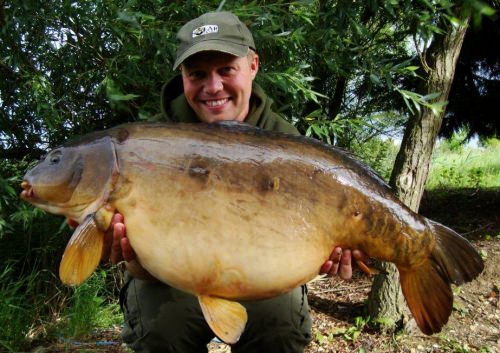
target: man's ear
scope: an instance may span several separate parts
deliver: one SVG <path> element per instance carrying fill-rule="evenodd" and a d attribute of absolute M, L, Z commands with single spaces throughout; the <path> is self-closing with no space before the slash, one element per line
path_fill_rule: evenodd
<path fill-rule="evenodd" d="M 255 79 L 256 76 L 259 69 L 259 58 L 258 54 L 254 53 L 250 62 L 250 67 L 252 76 L 252 80 Z"/>

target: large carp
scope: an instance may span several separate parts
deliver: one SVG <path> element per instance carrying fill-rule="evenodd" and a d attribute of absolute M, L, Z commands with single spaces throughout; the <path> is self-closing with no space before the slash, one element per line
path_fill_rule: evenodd
<path fill-rule="evenodd" d="M 104 233 L 110 226 L 112 216 L 116 211 L 124 215 L 128 238 L 142 266 L 161 281 L 197 296 L 206 319 L 213 331 L 226 342 L 237 342 L 247 321 L 245 309 L 237 300 L 261 299 L 279 295 L 315 277 L 335 246 L 361 250 L 374 259 L 395 263 L 399 270 L 402 289 L 410 309 L 422 331 L 427 334 L 438 332 L 447 321 L 452 309 L 453 298 L 450 283 L 460 284 L 474 279 L 483 269 L 481 257 L 466 240 L 453 231 L 411 211 L 400 202 L 380 178 L 345 152 L 310 139 L 269 132 L 236 123 L 211 124 L 127 124 L 89 135 L 53 150 L 24 177 L 22 198 L 51 213 L 60 214 L 79 223 L 65 251 L 60 267 L 60 278 L 68 285 L 79 285 L 95 270 L 101 255 Z"/>

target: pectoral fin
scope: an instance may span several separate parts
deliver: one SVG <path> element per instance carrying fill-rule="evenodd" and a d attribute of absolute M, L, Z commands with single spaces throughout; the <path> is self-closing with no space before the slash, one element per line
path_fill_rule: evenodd
<path fill-rule="evenodd" d="M 214 332 L 220 339 L 229 344 L 233 344 L 238 341 L 245 327 L 247 320 L 247 313 L 245 308 L 240 304 L 236 302 L 220 298 L 205 296 L 199 296 L 198 298 L 206 321 Z"/>
<path fill-rule="evenodd" d="M 107 205 L 106 205 L 97 210 L 97 211 L 94 216 L 95 224 L 96 222 L 97 227 L 103 230 L 105 230 L 109 228 L 111 224 L 112 220 L 113 217 L 115 213 L 115 209 Z"/>
<path fill-rule="evenodd" d="M 92 273 L 97 267 L 101 258 L 104 239 L 104 232 L 98 228 L 95 220 L 94 215 L 89 215 L 76 229 L 67 245 L 60 264 L 59 271 L 59 275 L 61 280 L 64 284 L 72 286 L 82 284 Z"/>

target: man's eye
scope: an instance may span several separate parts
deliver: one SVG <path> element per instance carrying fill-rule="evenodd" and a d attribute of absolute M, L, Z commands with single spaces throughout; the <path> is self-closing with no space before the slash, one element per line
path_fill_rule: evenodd
<path fill-rule="evenodd" d="M 233 70 L 233 68 L 228 66 L 229 67 L 224 67 L 221 69 L 221 73 L 224 74 L 230 74 Z"/>
<path fill-rule="evenodd" d="M 189 73 L 189 77 L 192 79 L 198 79 L 203 78 L 204 75 L 203 72 L 199 71 L 194 71 Z"/>

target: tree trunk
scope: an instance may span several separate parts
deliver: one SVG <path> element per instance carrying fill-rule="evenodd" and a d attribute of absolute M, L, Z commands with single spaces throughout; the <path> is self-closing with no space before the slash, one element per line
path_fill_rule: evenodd
<path fill-rule="evenodd" d="M 428 175 L 433 150 L 441 125 L 444 114 L 444 110 L 437 114 L 425 107 L 421 107 L 421 110 L 410 117 L 394 167 L 391 175 L 390 184 L 402 202 L 417 213 Z M 434 102 L 447 101 L 453 80 L 456 65 L 466 30 L 466 25 L 454 27 L 449 26 L 448 31 L 442 35 L 436 35 L 427 51 L 427 64 L 426 77 L 419 90 L 422 96 L 436 92 L 441 93 Z M 399 273 L 393 264 L 383 264 L 389 275 L 378 275 L 374 280 L 368 303 L 369 315 L 389 330 L 395 329 L 397 323 L 402 321 L 404 307 L 399 282 Z"/>

